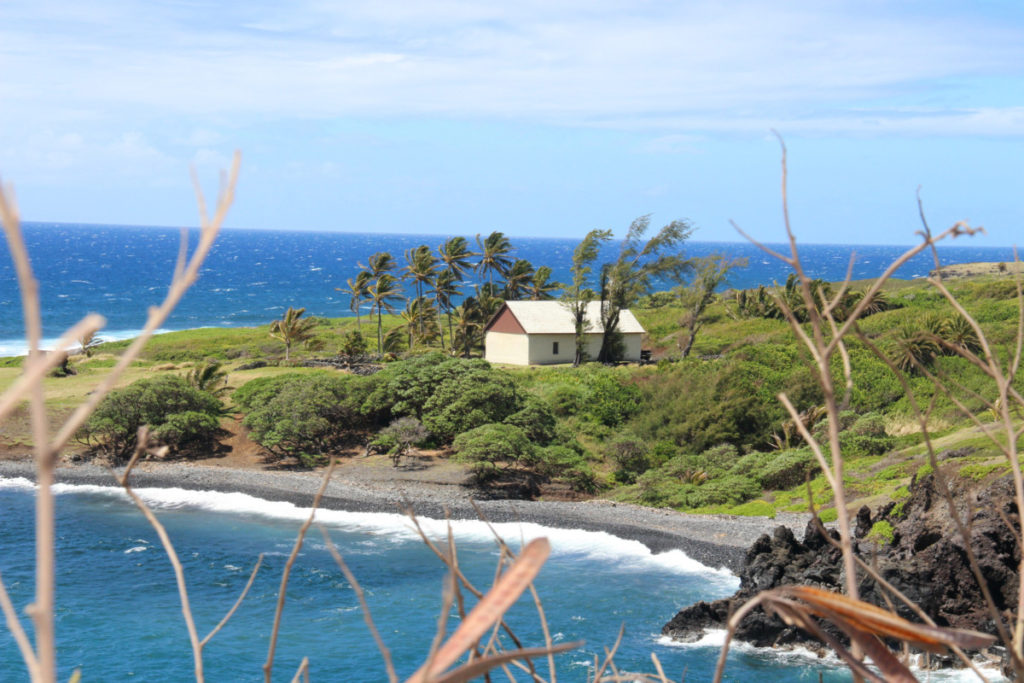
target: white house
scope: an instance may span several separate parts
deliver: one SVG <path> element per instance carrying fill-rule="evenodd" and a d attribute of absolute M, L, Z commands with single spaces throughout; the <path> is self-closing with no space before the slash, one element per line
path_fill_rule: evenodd
<path fill-rule="evenodd" d="M 491 362 L 520 365 L 572 363 L 575 353 L 574 323 L 571 312 L 560 301 L 506 301 L 485 328 L 485 358 Z M 640 362 L 641 347 L 644 330 L 630 310 L 621 310 L 618 328 L 625 346 L 624 360 Z M 586 318 L 588 325 L 585 335 L 587 359 L 596 359 L 600 350 L 603 332 L 600 313 L 601 302 L 588 302 Z"/>

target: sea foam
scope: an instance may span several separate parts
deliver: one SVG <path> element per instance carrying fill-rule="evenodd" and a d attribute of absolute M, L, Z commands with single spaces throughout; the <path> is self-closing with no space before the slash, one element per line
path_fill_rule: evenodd
<path fill-rule="evenodd" d="M 555 555 L 574 556 L 587 561 L 614 562 L 620 570 L 643 572 L 653 569 L 685 575 L 697 575 L 725 591 L 738 589 L 739 580 L 729 569 L 708 567 L 677 550 L 654 553 L 641 542 L 618 537 L 606 532 L 554 527 L 527 522 L 492 523 L 494 530 L 513 548 L 534 538 L 548 537 Z M 169 488 L 136 488 L 135 492 L 155 511 L 193 509 L 216 513 L 301 522 L 308 518 L 310 509 L 282 501 L 270 501 L 243 493 Z M 373 534 L 377 539 L 399 543 L 419 541 L 419 535 L 407 517 L 396 513 L 347 511 L 319 509 L 316 514 L 317 522 L 348 531 Z M 472 543 L 493 543 L 494 535 L 486 523 L 478 520 L 451 520 L 456 541 Z M 52 486 L 56 495 L 89 494 L 127 500 L 127 495 L 120 487 L 59 483 Z M 447 538 L 447 521 L 422 517 L 417 519 L 429 539 L 441 541 Z M 34 483 L 24 478 L 0 478 L 0 488 L 34 489 Z"/>

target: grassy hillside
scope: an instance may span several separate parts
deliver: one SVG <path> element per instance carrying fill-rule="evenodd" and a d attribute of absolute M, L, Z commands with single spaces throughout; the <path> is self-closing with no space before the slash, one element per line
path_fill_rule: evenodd
<path fill-rule="evenodd" d="M 646 330 L 657 362 L 648 366 L 503 368 L 498 371 L 513 380 L 521 403 L 527 395 L 555 422 L 552 445 L 565 446 L 560 452 L 539 441 L 536 459 L 525 458 L 509 468 L 617 500 L 706 512 L 754 514 L 807 510 L 808 496 L 827 508 L 832 496 L 812 457 L 775 395 L 784 390 L 815 432 L 826 429 L 816 410 L 823 399 L 803 351 L 785 320 L 749 312 L 732 296 L 721 297 L 711 307 L 689 358 L 677 359 L 684 310 L 668 305 L 633 309 Z M 859 340 L 848 342 L 855 383 L 840 426 L 849 497 L 854 505 L 899 502 L 913 476 L 929 466 L 905 391 L 888 367 Z M 354 319 L 318 319 L 313 346 L 293 348 L 291 361 L 284 362 L 284 344 L 268 336 L 269 326 L 240 329 L 203 329 L 157 335 L 123 379 L 122 385 L 167 373 L 183 374 L 208 359 L 218 359 L 229 370 L 228 383 L 237 388 L 256 378 L 324 372 L 301 366 L 305 360 L 335 356 L 345 335 L 358 327 Z M 885 307 L 859 323 L 866 338 L 896 361 L 911 351 L 920 330 L 955 328 L 955 317 L 945 300 L 923 282 L 892 281 L 885 287 Z M 949 472 L 976 480 L 999 475 L 1006 469 L 979 427 L 964 418 L 951 397 L 936 391 L 930 378 L 912 370 L 907 379 L 920 404 L 931 406 L 929 421 Z M 1008 354 L 1016 332 L 1018 309 L 1013 282 L 998 274 L 954 280 L 950 286 L 1000 353 Z M 91 358 L 72 357 L 74 375 L 46 381 L 46 400 L 56 414 L 65 413 L 86 396 L 97 379 L 129 342 L 104 343 Z M 984 414 L 984 399 L 995 399 L 990 382 L 964 358 L 938 353 L 923 360 L 930 371 L 957 385 L 957 400 Z M 349 407 L 363 439 L 402 414 L 401 402 L 375 414 L 362 393 L 341 387 L 362 402 Z M 30 441 L 23 410 L 3 424 L 0 440 L 7 451 L 25 450 Z M 20 360 L 0 362 L 0 390 L 15 379 Z M 375 348 L 376 321 L 363 321 L 361 331 Z M 402 351 L 395 358 L 441 348 L 438 342 Z M 399 316 L 384 316 L 385 331 L 403 325 Z M 838 380 L 842 372 L 837 359 L 833 371 Z M 436 439 L 428 445 L 448 447 Z M 427 423 L 432 415 L 416 415 Z"/>

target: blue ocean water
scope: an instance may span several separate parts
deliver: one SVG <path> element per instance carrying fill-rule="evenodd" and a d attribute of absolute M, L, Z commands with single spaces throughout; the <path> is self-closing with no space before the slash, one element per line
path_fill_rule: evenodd
<path fill-rule="evenodd" d="M 187 681 L 192 677 L 192 660 L 171 568 L 152 529 L 118 489 L 90 486 L 58 486 L 58 629 L 60 680 L 81 667 L 84 680 Z M 558 656 L 559 681 L 584 681 L 594 657 L 613 644 L 622 623 L 627 632 L 615 661 L 621 670 L 650 671 L 653 651 L 676 680 L 686 670 L 688 682 L 710 680 L 719 649 L 715 638 L 699 645 L 667 645 L 659 636 L 660 627 L 682 606 L 731 594 L 738 582 L 727 572 L 704 567 L 677 551 L 652 556 L 642 545 L 600 533 L 506 524 L 497 527 L 510 544 L 542 535 L 549 536 L 554 550 L 537 583 L 555 642 L 587 641 L 581 650 Z M 162 518 L 182 560 L 200 637 L 215 625 L 238 596 L 259 553 L 267 557 L 250 593 L 234 617 L 204 651 L 208 681 L 258 680 L 266 650 L 281 573 L 300 522 L 309 511 L 242 495 L 145 488 L 139 492 Z M 322 511 L 317 514 L 365 590 L 374 619 L 403 679 L 423 661 L 436 628 L 444 569 L 400 515 Z M 357 601 L 314 527 L 294 568 L 280 634 L 275 680 L 289 680 L 303 657 L 308 655 L 314 681 L 386 681 L 380 657 L 364 625 Z M 0 573 L 19 611 L 32 599 L 32 488 L 26 480 L 0 479 Z M 817 681 L 820 671 L 826 681 L 850 680 L 836 662 L 738 647 L 729 658 L 727 681 Z M 485 588 L 492 582 L 498 553 L 488 531 L 480 522 L 456 522 L 455 527 L 461 567 L 476 585 Z M 509 615 L 510 623 L 527 645 L 544 643 L 532 601 L 522 600 Z M 11 636 L 0 633 L 0 681 L 25 681 L 25 672 Z M 443 539 L 444 524 L 427 522 L 428 533 Z"/>
<path fill-rule="evenodd" d="M 308 314 L 333 317 L 350 315 L 348 295 L 335 290 L 358 271 L 358 264 L 377 251 L 389 251 L 401 262 L 404 250 L 423 244 L 435 247 L 443 241 L 441 236 L 280 231 L 224 230 L 220 236 L 198 280 L 166 324 L 167 331 L 210 326 L 250 326 L 268 323 L 289 306 L 306 307 Z M 103 314 L 109 323 L 100 336 L 108 340 L 133 336 L 144 324 L 147 308 L 161 301 L 170 281 L 181 233 L 174 228 L 26 223 L 24 229 L 43 303 L 44 338 L 54 339 L 89 311 Z M 830 281 L 844 278 L 851 252 L 856 252 L 854 278 L 876 277 L 905 248 L 888 246 L 801 245 L 802 253 L 810 274 Z M 687 242 L 686 253 L 694 257 L 715 253 L 748 258 L 749 267 L 736 271 L 729 285 L 742 288 L 784 281 L 790 269 L 747 242 Z M 0 241 L 0 356 L 24 354 L 20 298 L 6 243 Z M 515 258 L 525 258 L 535 265 L 550 265 L 556 280 L 567 281 L 575 239 L 512 238 Z M 1010 261 L 1014 257 L 1010 248 L 972 247 L 966 239 L 961 246 L 940 248 L 943 262 Z M 899 271 L 899 278 L 924 277 L 933 266 L 931 255 L 921 254 Z M 196 232 L 189 233 L 194 246 Z M 608 248 L 610 258 L 617 245 Z"/>

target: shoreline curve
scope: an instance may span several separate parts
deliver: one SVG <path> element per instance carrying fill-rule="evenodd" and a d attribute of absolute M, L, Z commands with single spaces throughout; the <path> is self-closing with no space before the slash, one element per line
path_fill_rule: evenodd
<path fill-rule="evenodd" d="M 402 513 L 409 506 L 418 516 L 432 518 L 475 519 L 479 517 L 470 500 L 475 500 L 486 518 L 494 522 L 529 522 L 555 528 L 606 532 L 621 538 L 640 541 L 654 553 L 677 549 L 710 568 L 724 567 L 737 574 L 742 567 L 750 546 L 762 535 L 783 524 L 801 535 L 809 516 L 797 513 L 781 513 L 774 519 L 762 517 L 739 517 L 723 515 L 696 515 L 602 500 L 566 502 L 476 498 L 485 493 L 463 485 L 401 480 L 388 485 L 342 477 L 336 471 L 320 505 L 328 509 L 358 512 Z M 266 500 L 287 502 L 308 508 L 322 480 L 321 472 L 270 471 L 239 469 L 179 462 L 163 463 L 141 463 L 132 473 L 133 486 L 245 493 Z M 117 486 L 110 471 L 103 467 L 89 464 L 58 467 L 55 480 L 60 483 Z M 0 477 L 22 477 L 35 481 L 34 465 L 29 461 L 0 461 Z"/>

